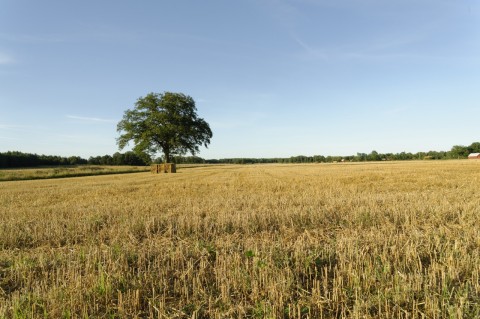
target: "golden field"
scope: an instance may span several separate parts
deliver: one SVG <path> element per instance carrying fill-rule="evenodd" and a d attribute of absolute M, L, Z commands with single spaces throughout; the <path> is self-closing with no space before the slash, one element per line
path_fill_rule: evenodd
<path fill-rule="evenodd" d="M 155 175 L 143 173 L 0 183 L 0 318 L 449 318 L 480 318 L 480 161 L 445 161 L 284 165 L 216 166 L 182 169 L 176 174 Z"/>
<path fill-rule="evenodd" d="M 17 169 L 0 169 L 0 181 L 28 180 L 73 177 L 98 175 L 117 174 L 130 173 L 134 172 L 149 171 L 150 167 L 140 166 L 124 166 L 90 165 L 80 165 L 76 166 L 45 167 Z"/>

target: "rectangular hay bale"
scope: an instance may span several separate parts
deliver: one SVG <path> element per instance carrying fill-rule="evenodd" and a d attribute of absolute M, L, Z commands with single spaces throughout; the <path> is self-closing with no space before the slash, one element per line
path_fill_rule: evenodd
<path fill-rule="evenodd" d="M 176 164 L 174 163 L 165 163 L 163 164 L 152 164 L 151 167 L 151 172 L 152 174 L 167 173 L 176 173 Z"/>

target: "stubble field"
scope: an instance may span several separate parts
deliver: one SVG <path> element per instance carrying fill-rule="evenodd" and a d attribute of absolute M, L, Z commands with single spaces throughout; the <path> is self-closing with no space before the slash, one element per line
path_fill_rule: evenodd
<path fill-rule="evenodd" d="M 150 167 L 140 166 L 123 166 L 79 165 L 77 166 L 73 165 L 71 166 L 49 167 L 14 169 L 0 169 L 0 182 L 3 181 L 27 180 L 42 179 L 63 178 L 70 177 L 91 176 L 98 175 L 119 174 L 150 171 Z"/>
<path fill-rule="evenodd" d="M 449 318 L 474 318 L 480 316 L 480 161 L 466 161 L 348 164 L 213 166 L 183 169 L 176 174 L 153 175 L 146 173 L 0 183 L 0 318 Z"/>

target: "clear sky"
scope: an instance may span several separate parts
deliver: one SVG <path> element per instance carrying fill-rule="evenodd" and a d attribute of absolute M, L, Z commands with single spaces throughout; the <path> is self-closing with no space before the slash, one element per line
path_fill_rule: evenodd
<path fill-rule="evenodd" d="M 11 150 L 42 154 L 85 157 L 112 154 L 118 150 L 116 126 L 126 109 L 131 109 L 138 98 L 152 92 L 182 92 L 195 98 L 199 116 L 209 122 L 214 134 L 209 149 L 202 148 L 199 156 L 206 158 L 247 157 L 285 157 L 297 155 L 352 155 L 358 152 L 411 152 L 450 149 L 454 144 L 467 145 L 480 139 L 480 2 L 476 0 L 187 0 L 164 1 L 160 0 L 88 0 L 76 1 L 54 0 L 0 0 L 0 152 Z"/>

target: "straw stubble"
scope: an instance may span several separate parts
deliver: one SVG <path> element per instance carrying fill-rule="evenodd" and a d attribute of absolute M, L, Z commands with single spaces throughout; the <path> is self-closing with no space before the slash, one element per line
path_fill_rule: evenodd
<path fill-rule="evenodd" d="M 218 166 L 180 169 L 177 174 L 152 175 L 148 173 L 2 183 L 0 191 L 1 222 L 0 230 L 0 317 L 13 318 L 94 318 L 98 317 L 195 318 L 463 318 L 480 316 L 480 232 L 478 227 L 480 167 L 478 162 L 457 161 L 431 162 L 348 164 Z"/>

